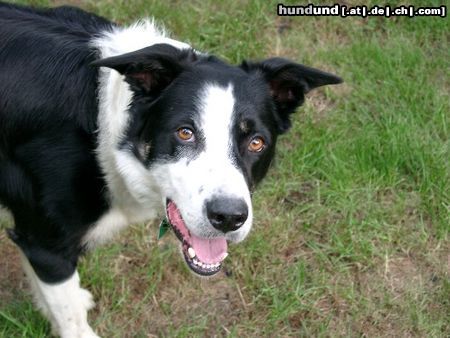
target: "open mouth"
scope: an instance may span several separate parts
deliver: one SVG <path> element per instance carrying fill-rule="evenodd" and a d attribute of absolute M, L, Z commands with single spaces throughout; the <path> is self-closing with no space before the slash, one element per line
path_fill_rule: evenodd
<path fill-rule="evenodd" d="M 193 272 L 202 276 L 212 276 L 220 271 L 222 262 L 227 256 L 227 243 L 225 237 L 213 238 L 201 238 L 190 232 L 183 220 L 179 210 L 173 201 L 167 199 L 166 206 L 166 212 L 168 220 L 177 237 L 180 241 L 182 245 L 182 250 L 186 263 Z"/>

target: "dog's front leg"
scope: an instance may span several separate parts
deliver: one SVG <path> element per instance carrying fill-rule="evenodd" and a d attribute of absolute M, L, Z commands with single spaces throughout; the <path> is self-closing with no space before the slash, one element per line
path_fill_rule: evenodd
<path fill-rule="evenodd" d="M 52 324 L 52 330 L 54 334 L 64 338 L 98 338 L 87 322 L 87 313 L 94 305 L 91 293 L 80 287 L 80 279 L 77 271 L 69 278 L 62 282 L 49 284 L 42 281 L 36 274 L 26 258 L 24 256 L 24 268 L 29 280 L 37 305 Z"/>

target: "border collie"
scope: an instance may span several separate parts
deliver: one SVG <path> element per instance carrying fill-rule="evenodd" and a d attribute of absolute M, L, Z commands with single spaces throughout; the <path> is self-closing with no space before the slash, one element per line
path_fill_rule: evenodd
<path fill-rule="evenodd" d="M 339 77 L 280 58 L 272 58 L 258 62 L 245 61 L 235 67 L 216 57 L 196 50 L 187 44 L 171 39 L 149 19 L 123 29 L 101 17 L 73 8 L 35 9 L 9 4 L 0 4 L 0 202 L 12 212 L 15 226 L 7 232 L 22 253 L 24 266 L 38 307 L 51 322 L 54 334 L 64 337 L 97 337 L 87 322 L 87 312 L 93 305 L 91 293 L 81 288 L 76 268 L 78 259 L 83 252 L 108 239 L 130 223 L 166 217 L 180 241 L 181 250 L 188 267 L 199 276 L 216 275 L 227 252 L 227 242 L 241 242 L 249 233 L 252 223 L 251 193 L 257 183 L 265 176 L 274 154 L 277 137 L 290 128 L 290 115 L 304 102 L 304 94 L 317 87 L 342 82 Z"/>

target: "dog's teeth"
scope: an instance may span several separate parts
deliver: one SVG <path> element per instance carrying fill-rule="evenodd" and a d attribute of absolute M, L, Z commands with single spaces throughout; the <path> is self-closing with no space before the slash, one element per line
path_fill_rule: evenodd
<path fill-rule="evenodd" d="M 194 258 L 196 255 L 195 250 L 191 247 L 188 248 L 188 253 L 190 258 Z"/>
<path fill-rule="evenodd" d="M 208 269 L 211 269 L 212 266 L 210 264 L 206 264 L 206 266 L 204 266 Z"/>
<path fill-rule="evenodd" d="M 193 263 L 196 265 L 199 265 L 200 264 L 199 261 L 198 261 L 195 259 L 193 259 Z"/>
<path fill-rule="evenodd" d="M 228 252 L 225 252 L 223 255 L 222 260 L 225 260 L 228 256 L 229 255 Z"/>

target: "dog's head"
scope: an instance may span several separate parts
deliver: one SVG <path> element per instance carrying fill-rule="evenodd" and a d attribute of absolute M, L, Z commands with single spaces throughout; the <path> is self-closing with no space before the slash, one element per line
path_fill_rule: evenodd
<path fill-rule="evenodd" d="M 131 116 L 128 129 L 122 146 L 137 159 L 156 185 L 165 202 L 167 216 L 181 242 L 185 259 L 192 270 L 201 275 L 212 275 L 219 271 L 221 263 L 227 253 L 227 241 L 238 242 L 244 239 L 250 230 L 252 222 L 251 192 L 255 186 L 265 175 L 273 158 L 277 137 L 290 128 L 290 115 L 303 103 L 305 94 L 316 87 L 342 82 L 339 77 L 280 58 L 273 58 L 258 62 L 244 62 L 239 66 L 232 66 L 214 57 L 198 53 L 191 49 L 181 50 L 167 44 L 158 44 L 138 51 L 96 61 L 94 65 L 112 68 L 124 75 L 134 95 L 129 108 Z"/>

